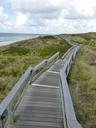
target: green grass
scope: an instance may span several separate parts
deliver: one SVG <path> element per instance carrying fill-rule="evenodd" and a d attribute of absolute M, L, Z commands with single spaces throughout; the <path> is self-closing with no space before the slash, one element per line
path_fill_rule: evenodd
<path fill-rule="evenodd" d="M 14 44 L 7 46 L 1 47 L 0 50 L 0 100 L 1 102 L 4 98 L 12 88 L 20 77 L 25 71 L 29 66 L 34 66 L 43 60 L 43 59 L 48 58 L 54 54 L 55 53 L 59 51 L 61 56 L 63 54 L 65 53 L 65 52 L 69 47 L 70 46 L 63 42 L 65 41 L 54 36 L 46 36 L 44 37 L 45 38 L 41 37 L 34 39 L 27 40 L 19 42 L 17 42 Z"/>
<path fill-rule="evenodd" d="M 81 124 L 82 124 L 83 128 L 96 128 L 96 62 L 95 64 L 96 58 L 96 42 L 95 38 L 92 37 L 96 37 L 91 34 L 89 34 L 85 34 L 85 35 L 73 36 L 69 37 L 73 40 L 78 42 L 79 43 L 83 44 L 81 49 L 78 54 L 74 65 L 73 66 L 68 79 L 69 79 L 70 89 L 72 96 L 77 117 Z"/>

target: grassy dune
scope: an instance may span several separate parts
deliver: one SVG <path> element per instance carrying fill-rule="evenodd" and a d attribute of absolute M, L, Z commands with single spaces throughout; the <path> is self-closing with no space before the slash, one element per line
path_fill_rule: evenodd
<path fill-rule="evenodd" d="M 24 41 L 18 42 L 14 44 L 8 45 L 10 46 L 5 46 L 0 48 L 0 101 L 4 98 L 15 84 L 16 82 L 19 78 L 21 74 L 23 74 L 26 69 L 30 66 L 34 66 L 38 63 L 42 61 L 43 59 L 48 58 L 58 51 L 60 51 L 61 56 L 69 47 L 70 46 L 66 44 L 63 39 L 59 38 L 59 36 L 46 36 L 44 37 L 39 37 L 35 39 L 26 40 Z"/>
<path fill-rule="evenodd" d="M 96 34 L 94 33 L 88 33 L 90 34 L 73 35 L 69 36 L 70 39 L 79 43 L 82 44 L 82 47 L 78 54 L 74 65 L 73 66 L 69 76 L 70 89 L 72 96 L 76 112 L 77 117 L 81 124 L 82 124 L 83 128 L 96 128 Z"/>

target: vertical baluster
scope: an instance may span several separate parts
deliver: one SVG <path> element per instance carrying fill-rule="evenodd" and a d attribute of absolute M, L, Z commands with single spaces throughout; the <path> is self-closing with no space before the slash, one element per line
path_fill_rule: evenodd
<path fill-rule="evenodd" d="M 2 119 L 0 117 L 0 128 L 4 128 L 3 125 Z"/>
<path fill-rule="evenodd" d="M 8 118 L 7 122 L 5 126 L 5 128 L 10 128 L 12 123 L 13 123 L 13 115 L 11 103 L 8 108 Z"/>

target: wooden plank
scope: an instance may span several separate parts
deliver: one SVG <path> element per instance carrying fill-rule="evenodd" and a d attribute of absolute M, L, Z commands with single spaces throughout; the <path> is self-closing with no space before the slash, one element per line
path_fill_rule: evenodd
<path fill-rule="evenodd" d="M 54 88 L 58 88 L 60 87 L 54 86 L 46 85 L 36 84 L 32 84 L 32 86 L 36 86 L 43 87 Z"/>
<path fill-rule="evenodd" d="M 25 121 L 24 122 L 22 121 L 21 123 L 20 119 L 17 124 L 17 125 L 21 125 L 21 126 L 25 124 L 25 125 L 30 126 L 42 126 L 46 128 L 46 126 L 55 127 L 56 128 L 60 128 L 62 126 L 63 127 L 62 123 L 61 123 L 56 122 L 58 123 L 54 122 L 56 123 L 49 122 L 43 122 L 31 121 L 27 121 L 29 122 Z M 27 128 L 27 127 L 26 126 L 26 128 Z"/>
<path fill-rule="evenodd" d="M 64 65 L 65 64 L 55 64 L 55 65 L 51 67 L 49 71 L 51 70 L 52 71 L 56 72 L 60 72 L 60 69 L 62 69 Z M 62 60 L 62 62 L 63 62 L 63 61 Z"/>
<path fill-rule="evenodd" d="M 56 72 L 51 70 L 47 70 L 47 72 L 57 74 L 59 74 L 59 72 Z"/>
<path fill-rule="evenodd" d="M 52 73 L 48 72 L 50 73 L 46 72 L 38 78 L 34 83 L 35 84 L 47 85 L 54 86 L 59 86 L 59 82 L 60 76 L 61 75 Z"/>
<path fill-rule="evenodd" d="M 34 126 L 22 125 L 18 125 L 14 128 L 45 128 L 45 126 L 36 126 L 32 125 Z M 46 126 L 46 128 L 57 128 L 55 126 L 49 127 L 51 126 Z M 59 128 L 62 128 L 62 126 L 60 127 L 59 125 Z"/>

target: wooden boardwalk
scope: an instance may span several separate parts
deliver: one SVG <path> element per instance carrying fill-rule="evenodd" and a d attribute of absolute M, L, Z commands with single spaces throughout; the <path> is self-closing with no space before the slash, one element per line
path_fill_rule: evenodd
<path fill-rule="evenodd" d="M 22 99 L 20 104 L 19 105 L 17 110 L 15 113 L 16 119 L 15 128 L 64 128 L 63 117 L 62 106 L 60 88 L 60 70 L 64 65 L 64 64 L 63 60 L 58 60 L 52 67 L 45 72 L 36 80 L 30 85 L 29 86 L 26 91 L 25 94 Z"/>
<path fill-rule="evenodd" d="M 80 47 L 79 45 L 72 45 L 72 46 L 63 56 L 61 60 L 59 56 L 59 51 L 48 59 L 43 61 L 34 67 L 29 67 L 21 77 L 13 88 L 5 98 L 0 105 L 0 128 L 81 128 L 81 126 L 78 121 L 76 117 L 74 108 L 69 88 L 68 87 L 67 76 L 74 61 L 76 54 Z"/>

